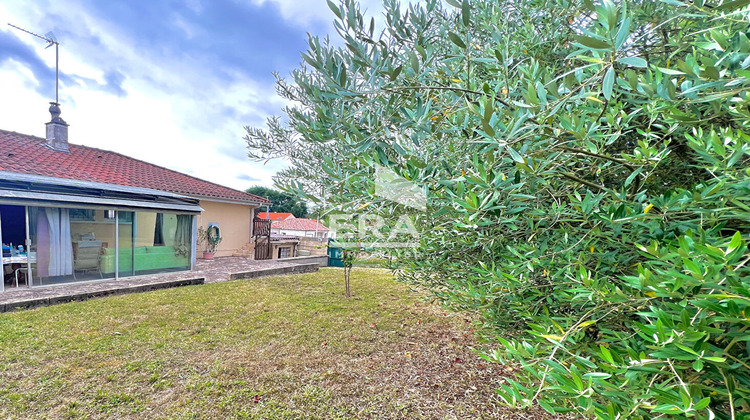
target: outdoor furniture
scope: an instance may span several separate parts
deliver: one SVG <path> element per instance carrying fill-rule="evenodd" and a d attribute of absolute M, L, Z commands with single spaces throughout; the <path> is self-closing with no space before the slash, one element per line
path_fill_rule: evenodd
<path fill-rule="evenodd" d="M 15 287 L 18 288 L 19 286 L 19 279 L 18 275 L 20 271 L 24 274 L 24 278 L 26 282 L 26 286 L 29 287 L 28 280 L 28 267 L 20 267 L 22 268 L 17 268 L 15 271 Z"/>
<path fill-rule="evenodd" d="M 5 281 L 10 278 L 13 273 L 13 270 L 11 266 L 9 265 L 3 264 L 2 275 L 3 273 L 3 281 Z M 12 278 L 11 281 L 12 283 Z"/>
<path fill-rule="evenodd" d="M 73 276 L 75 280 L 77 280 L 76 271 L 83 272 L 83 275 L 93 271 L 99 273 L 100 278 L 104 278 L 103 277 L 100 267 L 102 246 L 102 241 L 94 240 L 73 242 Z"/>
<path fill-rule="evenodd" d="M 28 263 L 36 263 L 36 252 L 31 252 L 28 254 L 22 254 L 10 257 L 6 257 L 2 258 L 3 268 L 3 276 L 4 278 L 7 274 L 12 284 L 15 277 L 15 286 L 18 287 L 19 279 L 18 273 L 20 272 L 24 274 L 28 287 L 30 286 L 28 282 Z"/>

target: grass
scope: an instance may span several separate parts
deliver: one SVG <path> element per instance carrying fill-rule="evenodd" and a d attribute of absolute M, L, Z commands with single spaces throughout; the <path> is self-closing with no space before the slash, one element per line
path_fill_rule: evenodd
<path fill-rule="evenodd" d="M 545 418 L 539 411 L 516 411 L 494 404 L 494 390 L 508 373 L 502 366 L 485 363 L 468 348 L 476 345 L 469 320 L 443 313 L 441 309 L 422 300 L 421 295 L 394 281 L 385 270 L 355 269 L 352 276 L 353 299 L 344 298 L 342 272 L 326 268 L 316 273 L 194 286 L 92 300 L 0 315 L 0 418 L 230 418 L 287 419 L 308 418 Z"/>

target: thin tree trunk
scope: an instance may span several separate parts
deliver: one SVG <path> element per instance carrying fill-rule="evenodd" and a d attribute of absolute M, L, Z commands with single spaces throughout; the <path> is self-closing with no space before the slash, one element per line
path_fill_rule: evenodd
<path fill-rule="evenodd" d="M 350 291 L 350 281 L 351 267 L 345 267 L 345 281 L 346 297 L 348 298 L 351 296 Z"/>

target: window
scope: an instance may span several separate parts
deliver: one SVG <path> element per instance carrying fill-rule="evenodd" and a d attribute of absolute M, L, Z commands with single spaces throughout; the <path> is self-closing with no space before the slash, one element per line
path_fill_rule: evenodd
<path fill-rule="evenodd" d="M 71 220 L 80 220 L 91 221 L 95 220 L 95 210 L 87 209 L 69 209 L 69 215 Z"/>
<path fill-rule="evenodd" d="M 289 247 L 282 247 L 284 248 L 279 248 L 279 251 L 278 258 L 288 258 L 290 249 Z"/>
<path fill-rule="evenodd" d="M 124 211 L 119 211 L 119 221 L 122 223 L 132 223 L 133 217 L 134 212 Z M 104 212 L 104 216 L 105 220 L 115 220 L 115 210 L 108 210 Z"/>

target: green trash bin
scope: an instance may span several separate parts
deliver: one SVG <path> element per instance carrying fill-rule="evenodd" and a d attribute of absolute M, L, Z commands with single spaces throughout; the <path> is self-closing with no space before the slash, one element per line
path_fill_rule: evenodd
<path fill-rule="evenodd" d="M 343 260 L 343 250 L 340 248 L 330 246 L 334 239 L 330 238 L 328 240 L 327 256 L 328 254 L 328 267 L 344 267 Z"/>

